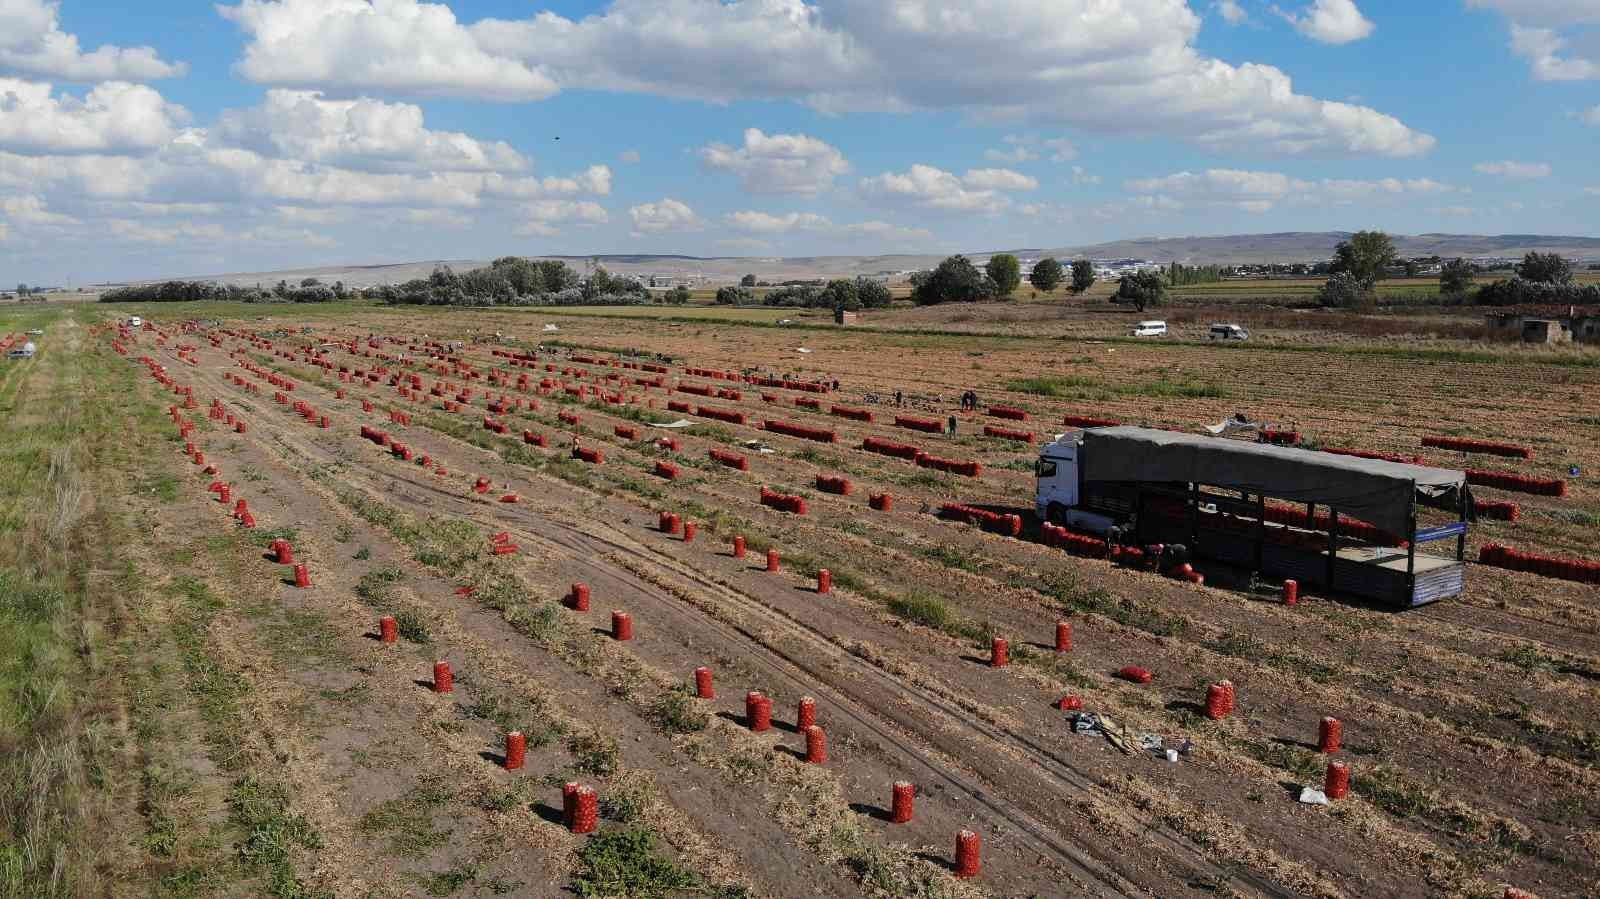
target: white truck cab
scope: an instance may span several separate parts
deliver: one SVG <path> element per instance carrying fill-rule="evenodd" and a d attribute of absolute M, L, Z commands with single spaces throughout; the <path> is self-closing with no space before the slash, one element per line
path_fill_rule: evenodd
<path fill-rule="evenodd" d="M 1081 502 L 1080 455 L 1082 448 L 1082 432 L 1072 432 L 1057 436 L 1055 441 L 1044 446 L 1036 466 L 1036 510 L 1040 519 L 1077 530 L 1102 535 L 1108 534 L 1117 523 L 1112 517 L 1078 508 Z"/>
<path fill-rule="evenodd" d="M 1139 322 L 1131 332 L 1131 336 L 1138 337 L 1163 337 L 1168 335 L 1168 326 L 1164 320 L 1150 320 Z"/>

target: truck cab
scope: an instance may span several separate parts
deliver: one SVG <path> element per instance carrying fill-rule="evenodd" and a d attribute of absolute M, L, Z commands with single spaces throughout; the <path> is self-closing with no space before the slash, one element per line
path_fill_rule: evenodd
<path fill-rule="evenodd" d="M 1041 520 L 1087 532 L 1103 535 L 1109 534 L 1118 523 L 1114 516 L 1085 508 L 1080 466 L 1082 447 L 1082 432 L 1072 432 L 1058 436 L 1054 442 L 1045 445 L 1036 464 L 1036 510 Z"/>

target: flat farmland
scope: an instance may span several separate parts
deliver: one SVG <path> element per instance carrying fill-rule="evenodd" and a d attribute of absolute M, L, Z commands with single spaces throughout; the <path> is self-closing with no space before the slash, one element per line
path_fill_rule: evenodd
<path fill-rule="evenodd" d="M 72 310 L 73 357 L 124 416 L 108 498 L 128 518 L 130 614 L 151 644 L 115 659 L 192 719 L 202 746 L 174 756 L 163 779 L 130 778 L 136 848 L 116 860 L 125 882 L 160 884 L 177 873 L 225 870 L 245 883 L 290 882 L 331 895 L 857 896 L 1500 896 L 1509 885 L 1546 897 L 1600 892 L 1600 600 L 1594 585 L 1473 563 L 1465 596 L 1402 614 L 1314 593 L 1290 607 L 1246 573 L 1200 562 L 1201 586 L 1044 545 L 1032 512 L 1034 444 L 983 435 L 987 424 L 1050 440 L 1073 415 L 1191 431 L 1242 411 L 1322 447 L 1380 451 L 1566 483 L 1561 498 L 1477 487 L 1479 500 L 1517 503 L 1518 519 L 1475 522 L 1468 557 L 1490 544 L 1591 561 L 1600 513 L 1600 358 L 1579 350 L 1542 353 L 1442 338 L 1424 343 L 1340 335 L 1256 345 L 1149 344 L 1060 333 L 911 333 L 925 310 L 888 313 L 893 329 L 871 331 L 571 310 L 211 309 L 220 322 L 186 331 L 190 311 L 155 307 L 149 329 L 120 333 L 103 310 Z M 1328 806 L 1299 803 L 1302 786 L 1322 786 L 1329 759 L 1316 745 L 1324 716 L 1340 719 L 1351 793 Z M 240 861 L 261 808 L 295 824 L 267 869 Z M 1509 442 L 1533 448 L 1531 460 L 1424 449 L 1424 435 Z M 562 806 L 567 782 L 599 795 L 597 834 L 571 833 Z M 872 438 L 982 468 L 968 477 L 863 449 Z M 998 533 L 937 514 L 946 503 L 1018 515 L 1021 533 Z M 152 759 L 178 744 L 171 728 L 131 728 L 130 746 Z M 1220 721 L 1206 715 L 1208 684 L 1232 682 L 1238 709 Z M 955 846 L 962 830 L 981 840 L 981 871 L 964 878 Z M 1127 740 L 1074 731 L 1066 696 Z M 958 422 L 952 435 L 896 427 L 896 416 Z M 915 790 L 912 820 L 891 822 L 896 782 Z M 771 729 L 751 726 L 749 691 L 771 700 Z M 136 726 L 155 701 L 135 688 L 121 701 Z M 179 686 L 152 675 L 151 657 L 189 668 Z M 526 765 L 507 770 L 506 733 L 526 737 Z M 805 501 L 803 516 L 763 503 L 763 489 Z M 280 787 L 265 804 L 239 797 L 241 781 Z M 288 540 L 307 583 L 280 561 L 272 540 Z M 437 661 L 452 665 L 454 692 L 434 692 Z M 1027 411 L 1022 422 L 985 415 L 996 404 Z M 614 612 L 627 613 L 632 639 L 616 639 Z M 399 640 L 381 641 L 383 615 L 396 618 Z M 1150 671 L 1148 684 L 1117 676 L 1128 665 Z M 697 692 L 700 667 L 710 669 L 714 696 Z M 1071 650 L 1056 651 L 1058 624 L 1070 626 Z M 977 413 L 958 409 L 967 389 L 981 397 Z M 802 697 L 820 731 L 802 730 Z M 230 514 L 244 498 L 255 527 Z"/>

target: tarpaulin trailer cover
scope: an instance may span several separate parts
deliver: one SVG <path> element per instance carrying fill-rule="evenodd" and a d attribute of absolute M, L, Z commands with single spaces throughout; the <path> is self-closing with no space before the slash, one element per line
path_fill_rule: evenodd
<path fill-rule="evenodd" d="M 1083 433 L 1082 478 L 1087 482 L 1191 483 L 1243 491 L 1289 501 L 1323 505 L 1397 535 L 1408 533 L 1412 499 L 1429 506 L 1456 509 L 1467 488 L 1464 472 L 1329 454 L 1310 450 L 1251 443 L 1210 436 L 1125 426 L 1089 429 Z"/>

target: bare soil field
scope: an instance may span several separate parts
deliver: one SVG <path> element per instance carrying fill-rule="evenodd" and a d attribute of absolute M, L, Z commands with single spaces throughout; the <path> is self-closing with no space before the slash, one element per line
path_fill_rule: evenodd
<path fill-rule="evenodd" d="M 1471 564 L 1466 596 L 1399 614 L 1336 595 L 1280 603 L 1277 584 L 1202 562 L 1203 587 L 1043 545 L 1032 511 L 1034 445 L 981 435 L 987 423 L 1050 439 L 1074 415 L 1192 431 L 1244 409 L 1317 445 L 1389 452 L 1567 482 L 1559 499 L 1478 488 L 1479 499 L 1517 502 L 1519 520 L 1474 523 L 1469 558 L 1490 542 L 1557 556 L 1597 558 L 1600 369 L 1583 357 L 1337 337 L 1300 345 L 1229 347 L 1029 335 L 871 332 L 529 311 L 253 310 L 200 330 L 175 306 L 143 330 L 121 333 L 91 310 L 68 313 L 89 391 L 117 417 L 97 505 L 118 523 L 103 540 L 121 552 L 115 591 L 93 603 L 117 682 L 89 715 L 114 733 L 105 791 L 134 811 L 93 867 L 110 895 L 813 896 L 1501 896 L 1509 886 L 1546 897 L 1600 893 L 1600 599 L 1594 585 Z M 1503 440 L 1534 447 L 1530 461 L 1423 449 L 1424 434 Z M 913 444 L 937 456 L 983 464 L 971 478 L 863 450 L 868 437 Z M 1021 536 L 1000 535 L 933 515 L 946 502 L 1018 514 Z M 562 807 L 568 782 L 597 791 L 599 830 L 573 834 Z M 1349 764 L 1351 793 L 1327 806 L 1298 802 L 1303 786 L 1322 786 L 1329 758 Z M 1238 710 L 1219 721 L 1206 716 L 1207 685 L 1232 682 Z M 1128 739 L 1074 731 L 1068 696 Z M 955 849 L 962 830 L 981 840 L 981 871 L 966 878 Z M 896 428 L 895 415 L 958 420 L 954 435 Z M 1345 746 L 1330 758 L 1316 744 L 1324 716 L 1342 721 Z M 756 731 L 746 713 L 749 690 L 770 698 L 772 729 Z M 915 785 L 913 819 L 891 822 L 895 783 Z M 760 426 L 769 418 L 835 434 L 825 444 Z M 762 488 L 805 499 L 804 516 L 763 504 Z M 506 769 L 506 732 L 525 735 L 526 765 Z M 454 692 L 435 693 L 434 662 L 451 664 Z M 1028 411 L 1027 423 L 985 416 L 996 403 Z M 307 586 L 268 544 L 288 540 Z M 801 730 L 801 698 L 813 700 L 818 734 Z M 695 525 L 694 537 L 661 528 L 664 513 Z M 631 616 L 633 638 L 616 640 L 613 611 Z M 699 667 L 711 669 L 714 697 L 696 694 Z M 1144 685 L 1117 676 L 1129 664 L 1154 674 Z M 1056 651 L 1057 622 L 1071 625 L 1071 651 Z M 871 412 L 872 422 L 829 414 L 832 405 Z M 791 380 L 767 387 L 710 372 Z M 823 490 L 819 478 L 848 478 L 848 494 Z M 381 641 L 383 615 L 397 619 L 398 641 Z M 995 638 L 1008 641 L 1009 665 L 993 665 Z M 958 410 L 966 389 L 981 396 L 977 414 Z M 255 527 L 230 514 L 244 498 Z"/>

